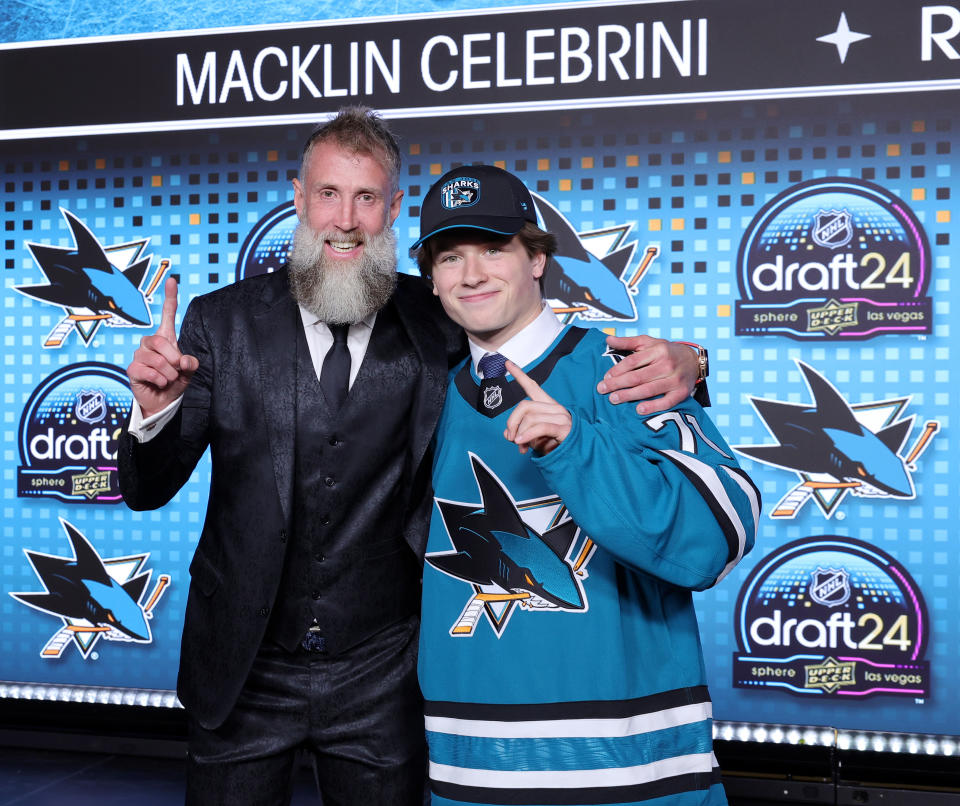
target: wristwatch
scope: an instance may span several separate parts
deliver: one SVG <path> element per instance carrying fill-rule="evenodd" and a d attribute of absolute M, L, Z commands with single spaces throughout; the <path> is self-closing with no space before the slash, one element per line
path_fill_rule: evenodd
<path fill-rule="evenodd" d="M 698 367 L 698 373 L 696 383 L 699 384 L 705 380 L 709 374 L 709 364 L 707 348 L 695 343 L 685 341 L 677 342 L 686 345 L 697 351 Z"/>

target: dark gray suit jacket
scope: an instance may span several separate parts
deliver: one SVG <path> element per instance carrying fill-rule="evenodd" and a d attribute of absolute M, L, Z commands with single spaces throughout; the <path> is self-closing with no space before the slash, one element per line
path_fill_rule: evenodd
<path fill-rule="evenodd" d="M 200 366 L 184 396 L 178 415 L 157 436 L 142 445 L 123 431 L 118 454 L 120 484 L 125 502 L 133 509 L 154 509 L 167 503 L 186 482 L 206 448 L 211 450 L 212 476 L 206 519 L 190 568 L 191 580 L 183 633 L 178 694 L 189 713 L 208 729 L 222 724 L 233 707 L 262 640 L 273 607 L 284 565 L 293 496 L 296 329 L 302 326 L 297 307 L 289 293 L 286 270 L 254 277 L 195 299 L 184 315 L 179 340 L 182 353 L 197 356 Z M 402 274 L 392 301 L 423 368 L 416 395 L 409 451 L 409 509 L 402 525 L 404 537 L 419 558 L 423 556 L 430 515 L 430 464 L 428 447 L 443 404 L 448 366 L 464 352 L 463 334 L 448 320 L 421 279 Z"/>

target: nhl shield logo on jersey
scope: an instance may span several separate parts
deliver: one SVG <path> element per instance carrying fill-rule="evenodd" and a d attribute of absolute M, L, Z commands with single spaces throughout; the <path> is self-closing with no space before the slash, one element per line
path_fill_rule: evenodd
<path fill-rule="evenodd" d="M 461 613 L 455 617 L 449 634 L 456 637 L 472 637 L 481 617 L 485 617 L 496 635 L 500 636 L 517 607 L 526 612 L 587 612 L 588 603 L 583 584 L 595 545 L 570 518 L 561 500 L 555 496 L 525 501 L 516 501 L 497 476 L 472 452 L 469 457 L 481 499 L 480 503 L 435 500 L 454 550 L 428 553 L 425 559 L 434 568 L 469 585 L 471 589 Z"/>
<path fill-rule="evenodd" d="M 502 389 L 500 386 L 491 386 L 483 388 L 483 404 L 486 408 L 491 410 L 497 408 L 501 405 L 503 400 Z"/>

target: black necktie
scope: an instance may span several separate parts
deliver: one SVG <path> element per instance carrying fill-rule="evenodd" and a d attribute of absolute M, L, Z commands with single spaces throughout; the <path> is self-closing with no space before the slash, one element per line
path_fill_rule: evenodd
<path fill-rule="evenodd" d="M 351 360 L 347 342 L 349 325 L 329 325 L 334 342 L 325 355 L 321 370 L 320 382 L 323 394 L 332 412 L 337 412 L 342 405 L 348 393 Z"/>

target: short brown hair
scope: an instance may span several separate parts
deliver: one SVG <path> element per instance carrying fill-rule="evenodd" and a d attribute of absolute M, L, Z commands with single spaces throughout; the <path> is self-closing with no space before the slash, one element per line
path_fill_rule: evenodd
<path fill-rule="evenodd" d="M 401 159 L 400 151 L 395 138 L 379 114 L 366 106 L 348 106 L 340 109 L 335 117 L 316 127 L 307 139 L 302 150 L 298 174 L 300 181 L 304 181 L 304 170 L 314 146 L 319 143 L 331 141 L 352 152 L 369 155 L 381 162 L 388 174 L 394 191 L 398 190 Z"/>
<path fill-rule="evenodd" d="M 472 228 L 456 228 L 433 236 L 424 241 L 418 248 L 411 250 L 411 255 L 416 261 L 422 277 L 428 282 L 432 281 L 432 267 L 434 258 L 442 249 L 444 244 L 455 242 L 465 233 L 479 234 L 491 243 L 508 243 L 514 235 L 503 235 Z M 522 229 L 516 233 L 528 255 L 533 256 L 540 253 L 545 254 L 547 266 L 558 247 L 556 237 L 551 233 L 543 230 L 531 222 L 525 222 Z M 543 287 L 543 274 L 540 278 L 541 291 Z"/>

